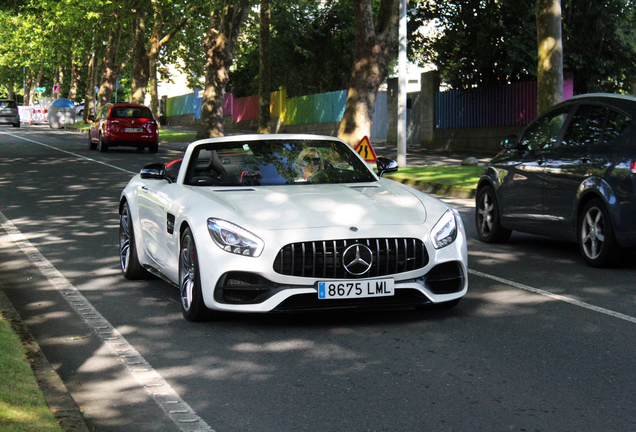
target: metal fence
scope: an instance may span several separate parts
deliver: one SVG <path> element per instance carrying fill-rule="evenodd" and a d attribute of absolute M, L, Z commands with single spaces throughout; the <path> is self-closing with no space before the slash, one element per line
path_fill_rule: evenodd
<path fill-rule="evenodd" d="M 457 90 L 444 91 L 436 93 L 436 129 L 452 129 L 526 125 L 536 117 L 537 105 L 537 82 L 533 81 L 492 87 L 467 91 Z M 272 118 L 280 118 L 282 125 L 298 125 L 341 121 L 344 112 L 347 94 L 346 90 L 286 99 L 286 90 L 282 87 L 278 92 L 272 92 L 270 110 Z M 234 123 L 258 120 L 259 112 L 258 95 L 238 98 L 227 92 L 224 103 L 224 116 L 231 116 Z M 195 119 L 200 119 L 202 101 L 197 88 L 194 93 L 168 98 L 166 106 L 166 116 L 175 116 L 193 114 Z M 370 138 L 374 140 L 386 140 L 389 123 L 387 93 L 381 90 L 377 95 Z M 417 123 L 418 115 L 410 115 L 407 126 L 414 136 L 418 135 L 419 127 Z M 564 83 L 564 100 L 573 95 L 573 78 L 565 78 Z M 413 99 L 418 99 L 418 92 Z"/>
<path fill-rule="evenodd" d="M 451 129 L 526 125 L 536 118 L 537 112 L 537 81 L 496 86 L 466 91 L 462 90 L 451 90 L 437 93 L 436 100 L 436 129 Z M 563 91 L 564 100 L 573 96 L 573 78 L 568 78 L 564 80 Z"/>

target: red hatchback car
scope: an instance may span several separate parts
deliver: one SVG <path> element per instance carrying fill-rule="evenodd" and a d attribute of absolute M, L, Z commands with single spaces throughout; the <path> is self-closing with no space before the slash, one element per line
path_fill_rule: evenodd
<path fill-rule="evenodd" d="M 95 116 L 89 116 L 90 125 L 89 132 L 89 141 L 90 149 L 98 149 L 102 152 L 107 152 L 110 147 L 121 146 L 133 146 L 142 151 L 145 147 L 149 148 L 150 153 L 156 153 L 158 149 L 158 125 L 149 108 L 143 105 L 125 103 L 105 104 Z"/>

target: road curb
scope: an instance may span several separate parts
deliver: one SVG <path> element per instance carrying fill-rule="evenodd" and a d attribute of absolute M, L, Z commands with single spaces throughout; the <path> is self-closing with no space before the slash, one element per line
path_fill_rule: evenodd
<path fill-rule="evenodd" d="M 10 323 L 13 329 L 19 337 L 26 352 L 27 358 L 40 388 L 51 411 L 65 432 L 90 432 L 78 407 L 62 380 L 46 358 L 39 346 L 23 322 L 20 316 L 4 292 L 0 289 L 0 310 L 2 314 Z"/>

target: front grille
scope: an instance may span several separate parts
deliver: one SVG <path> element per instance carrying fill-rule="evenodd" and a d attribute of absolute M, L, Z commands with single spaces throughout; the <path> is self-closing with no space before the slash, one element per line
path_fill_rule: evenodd
<path fill-rule="evenodd" d="M 375 277 L 391 275 L 419 269 L 425 267 L 429 260 L 425 246 L 421 240 L 412 238 L 373 238 L 375 239 L 337 240 L 292 243 L 285 246 L 280 250 L 274 262 L 274 271 L 284 275 L 325 279 L 349 279 Z M 355 276 L 346 271 L 342 262 L 342 254 L 348 246 L 362 244 L 370 248 L 373 253 L 373 262 L 370 270 L 361 275 Z"/>

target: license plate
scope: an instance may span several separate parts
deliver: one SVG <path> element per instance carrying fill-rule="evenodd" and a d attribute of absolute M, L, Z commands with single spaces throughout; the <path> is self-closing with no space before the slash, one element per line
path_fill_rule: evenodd
<path fill-rule="evenodd" d="M 124 128 L 125 132 L 130 133 L 140 133 L 144 130 L 141 128 Z"/>
<path fill-rule="evenodd" d="M 361 298 L 392 296 L 394 295 L 394 279 L 377 279 L 375 280 L 350 280 L 323 282 L 318 282 L 318 299 L 338 299 Z"/>

